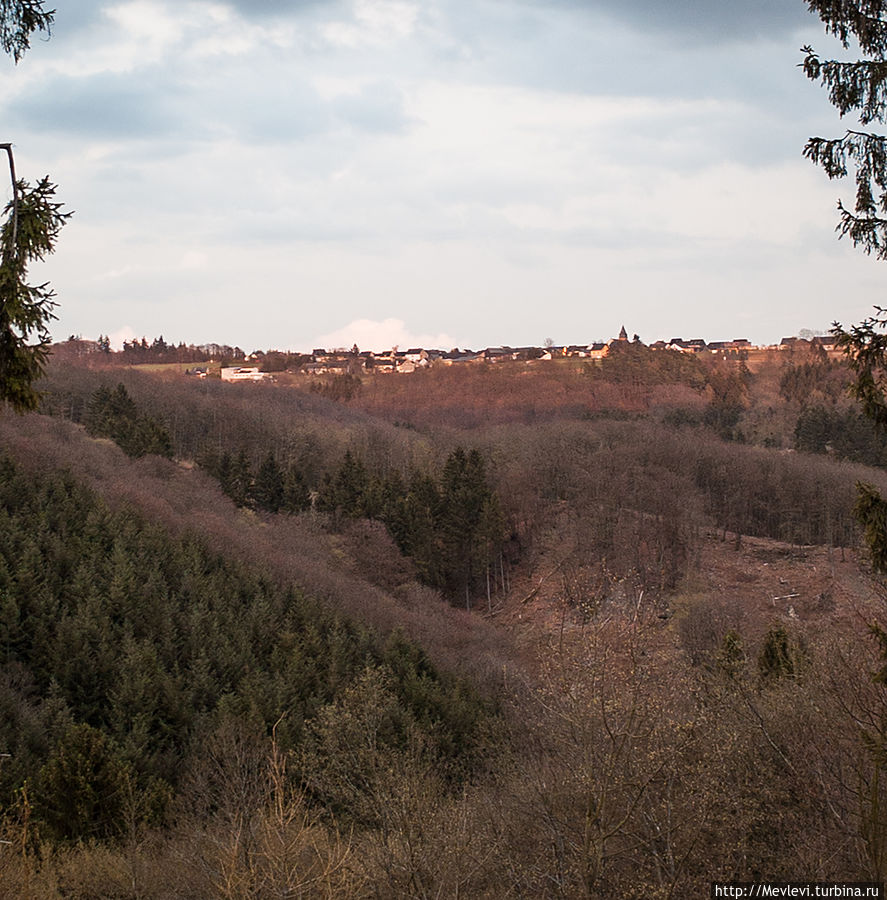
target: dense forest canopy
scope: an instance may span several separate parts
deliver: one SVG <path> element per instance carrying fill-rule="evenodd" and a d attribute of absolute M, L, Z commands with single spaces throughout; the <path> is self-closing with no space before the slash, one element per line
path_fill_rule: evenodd
<path fill-rule="evenodd" d="M 181 786 L 182 767 L 211 735 L 240 723 L 262 737 L 284 712 L 275 734 L 286 751 L 310 742 L 310 724 L 347 689 L 353 689 L 372 670 L 382 679 L 391 718 L 384 740 L 401 749 L 411 734 L 440 771 L 467 772 L 476 764 L 484 723 L 493 714 L 465 685 L 439 675 L 419 650 L 397 636 L 388 641 L 330 614 L 295 591 L 284 591 L 233 561 L 224 560 L 193 539 L 173 539 L 129 510 L 113 512 L 68 476 L 34 477 L 6 458 L 0 465 L 0 589 L 2 596 L 0 663 L 5 674 L 2 742 L 11 759 L 0 770 L 0 786 L 6 807 L 27 784 L 37 830 L 48 837 L 67 840 L 119 835 L 123 825 L 122 796 L 127 790 L 146 821 L 163 821 L 169 802 Z M 103 786 L 91 785 L 80 756 L 98 758 Z"/>

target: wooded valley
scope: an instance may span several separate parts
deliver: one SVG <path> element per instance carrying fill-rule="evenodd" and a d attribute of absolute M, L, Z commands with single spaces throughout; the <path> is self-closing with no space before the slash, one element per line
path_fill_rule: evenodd
<path fill-rule="evenodd" d="M 887 445 L 848 398 L 849 370 L 810 347 L 776 354 L 749 367 L 742 359 L 704 359 L 630 344 L 602 360 L 491 364 L 362 378 L 339 392 L 333 375 L 242 385 L 187 377 L 178 368 L 114 364 L 105 353 L 81 357 L 59 348 L 50 361 L 39 412 L 0 420 L 0 896 L 45 898 L 502 897 L 674 898 L 707 895 L 711 880 L 884 880 L 887 873 L 887 796 L 883 776 L 887 721 L 884 631 L 887 593 L 872 569 L 855 511 L 858 483 L 887 488 Z"/>

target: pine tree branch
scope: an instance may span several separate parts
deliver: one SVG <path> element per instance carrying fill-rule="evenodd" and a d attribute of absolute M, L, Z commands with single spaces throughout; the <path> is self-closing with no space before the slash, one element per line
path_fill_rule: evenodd
<path fill-rule="evenodd" d="M 807 0 L 808 9 L 817 14 L 826 27 L 826 32 L 836 37 L 846 49 L 850 47 L 850 35 L 854 36 L 864 53 L 879 54 L 887 50 L 887 22 L 884 17 L 887 13 L 887 5 L 881 0 L 869 0 L 865 3 L 848 4 L 846 0 Z"/>
<path fill-rule="evenodd" d="M 0 0 L 0 48 L 6 53 L 12 55 L 14 62 L 18 63 L 30 47 L 30 37 L 36 32 L 43 32 L 50 36 L 56 10 L 44 10 L 43 5 L 44 0 Z"/>

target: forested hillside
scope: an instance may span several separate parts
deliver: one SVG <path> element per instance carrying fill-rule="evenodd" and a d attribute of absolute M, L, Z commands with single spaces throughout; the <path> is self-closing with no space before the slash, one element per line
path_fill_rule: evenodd
<path fill-rule="evenodd" d="M 360 520 L 382 522 L 421 580 L 460 604 L 492 606 L 493 595 L 506 593 L 509 568 L 527 562 L 543 534 L 566 527 L 585 555 L 606 560 L 615 576 L 640 578 L 646 589 L 673 589 L 692 567 L 694 541 L 713 530 L 753 535 L 793 543 L 851 547 L 858 537 L 852 510 L 856 480 L 878 481 L 882 476 L 848 464 L 879 462 L 879 443 L 846 396 L 847 372 L 838 364 L 804 353 L 784 355 L 754 375 L 740 361 L 708 360 L 631 345 L 599 369 L 587 363 L 567 369 L 555 362 L 540 369 L 498 364 L 459 370 L 437 369 L 408 376 L 375 376 L 350 400 L 335 402 L 310 389 L 314 379 L 293 388 L 266 384 L 235 385 L 127 368 L 72 366 L 51 370 L 43 408 L 50 414 L 84 424 L 93 434 L 110 397 L 125 397 L 141 427 L 163 430 L 154 452 L 170 451 L 216 477 L 223 491 L 242 507 L 296 516 L 309 509 L 329 515 L 334 530 Z M 132 425 L 117 441 L 130 454 Z M 534 413 L 544 392 L 548 403 L 544 417 Z M 681 388 L 667 403 L 662 394 L 668 387 Z M 559 397 L 573 393 L 578 402 L 559 405 Z M 682 391 L 698 398 L 690 407 Z M 489 407 L 502 402 L 502 417 Z M 623 387 L 633 398 L 626 407 Z"/>
<path fill-rule="evenodd" d="M 852 438 L 843 370 L 825 360 L 788 357 L 758 370 L 670 357 L 664 363 L 636 354 L 596 369 L 504 367 L 366 379 L 349 398 L 295 383 L 237 385 L 68 358 L 50 364 L 41 414 L 0 418 L 0 753 L 0 800 L 4 808 L 0 895 L 12 897 L 673 897 L 705 892 L 713 879 L 880 879 L 884 845 L 878 754 L 887 718 L 879 645 L 867 632 L 886 596 L 867 568 L 853 511 L 858 480 L 886 486 L 876 442 Z"/>

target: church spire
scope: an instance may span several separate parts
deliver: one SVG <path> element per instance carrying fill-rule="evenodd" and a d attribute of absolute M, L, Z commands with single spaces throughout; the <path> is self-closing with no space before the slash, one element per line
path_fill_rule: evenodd
<path fill-rule="evenodd" d="M 627 332 L 623 324 L 618 337 L 618 340 L 627 342 L 628 338 Z"/>

